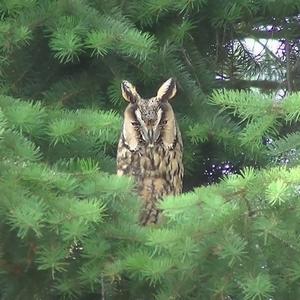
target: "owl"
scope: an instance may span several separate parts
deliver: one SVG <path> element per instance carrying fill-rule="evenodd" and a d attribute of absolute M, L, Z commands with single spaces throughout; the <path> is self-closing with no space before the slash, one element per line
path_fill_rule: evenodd
<path fill-rule="evenodd" d="M 156 96 L 144 100 L 138 93 L 133 85 L 127 81 L 122 81 L 121 86 L 122 95 L 128 104 L 124 112 L 124 120 L 121 134 L 118 145 L 117 156 L 117 174 L 121 176 L 126 175 L 133 177 L 136 183 L 138 193 L 143 202 L 142 209 L 140 216 L 140 223 L 144 225 L 157 223 L 161 214 L 157 206 L 157 202 L 166 195 L 176 195 L 181 193 L 182 189 L 183 172 L 184 172 L 182 160 L 183 145 L 180 131 L 177 124 L 173 110 L 169 102 L 175 95 L 177 90 L 175 80 L 170 77 L 158 90 Z"/>

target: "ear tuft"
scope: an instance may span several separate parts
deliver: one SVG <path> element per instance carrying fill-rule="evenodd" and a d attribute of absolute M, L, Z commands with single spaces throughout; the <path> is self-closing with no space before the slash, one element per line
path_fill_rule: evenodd
<path fill-rule="evenodd" d="M 125 100 L 129 102 L 134 103 L 137 101 L 138 93 L 136 92 L 136 88 L 129 82 L 125 80 L 124 79 L 121 83 L 121 87 L 122 95 Z"/>
<path fill-rule="evenodd" d="M 157 93 L 157 98 L 160 100 L 166 101 L 174 97 L 177 91 L 176 83 L 174 79 L 172 77 L 162 84 Z"/>

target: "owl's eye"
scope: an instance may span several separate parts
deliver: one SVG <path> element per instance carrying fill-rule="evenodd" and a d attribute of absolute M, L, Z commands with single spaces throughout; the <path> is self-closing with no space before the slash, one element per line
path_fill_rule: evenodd
<path fill-rule="evenodd" d="M 162 125 L 166 125 L 167 124 L 167 120 L 163 120 L 161 123 Z"/>
<path fill-rule="evenodd" d="M 139 126 L 139 122 L 134 121 L 130 123 L 132 124 L 132 125 L 136 127 Z"/>

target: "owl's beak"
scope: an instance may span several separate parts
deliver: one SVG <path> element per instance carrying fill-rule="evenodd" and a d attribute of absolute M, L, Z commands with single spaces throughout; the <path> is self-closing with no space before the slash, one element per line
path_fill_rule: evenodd
<path fill-rule="evenodd" d="M 150 143 L 153 143 L 153 140 L 154 132 L 152 128 L 148 129 L 148 138 Z"/>
<path fill-rule="evenodd" d="M 154 136 L 155 136 L 153 128 L 149 128 L 149 127 L 146 129 L 142 130 L 143 137 L 146 143 L 150 145 L 154 143 L 155 141 Z"/>
<path fill-rule="evenodd" d="M 142 134 L 145 141 L 150 147 L 153 147 L 158 137 L 159 136 L 154 129 L 154 128 L 149 127 L 146 129 L 142 129 Z"/>
<path fill-rule="evenodd" d="M 158 138 L 160 134 L 158 131 L 152 128 L 150 129 L 148 129 L 148 142 L 150 147 L 153 147 L 155 143 L 156 143 Z"/>

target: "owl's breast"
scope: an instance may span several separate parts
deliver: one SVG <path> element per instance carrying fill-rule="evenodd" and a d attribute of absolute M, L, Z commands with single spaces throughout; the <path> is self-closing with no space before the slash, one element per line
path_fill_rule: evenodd
<path fill-rule="evenodd" d="M 181 146 L 178 142 L 172 149 L 167 149 L 161 145 L 154 145 L 154 147 L 149 147 L 148 145 L 144 145 L 137 151 L 133 152 L 119 145 L 118 158 L 117 162 L 118 164 L 118 175 L 130 175 L 134 177 L 137 183 L 139 193 L 146 201 L 152 199 L 152 200 L 157 199 L 169 194 L 179 194 L 182 189 L 183 166 L 182 163 L 182 150 Z"/>

